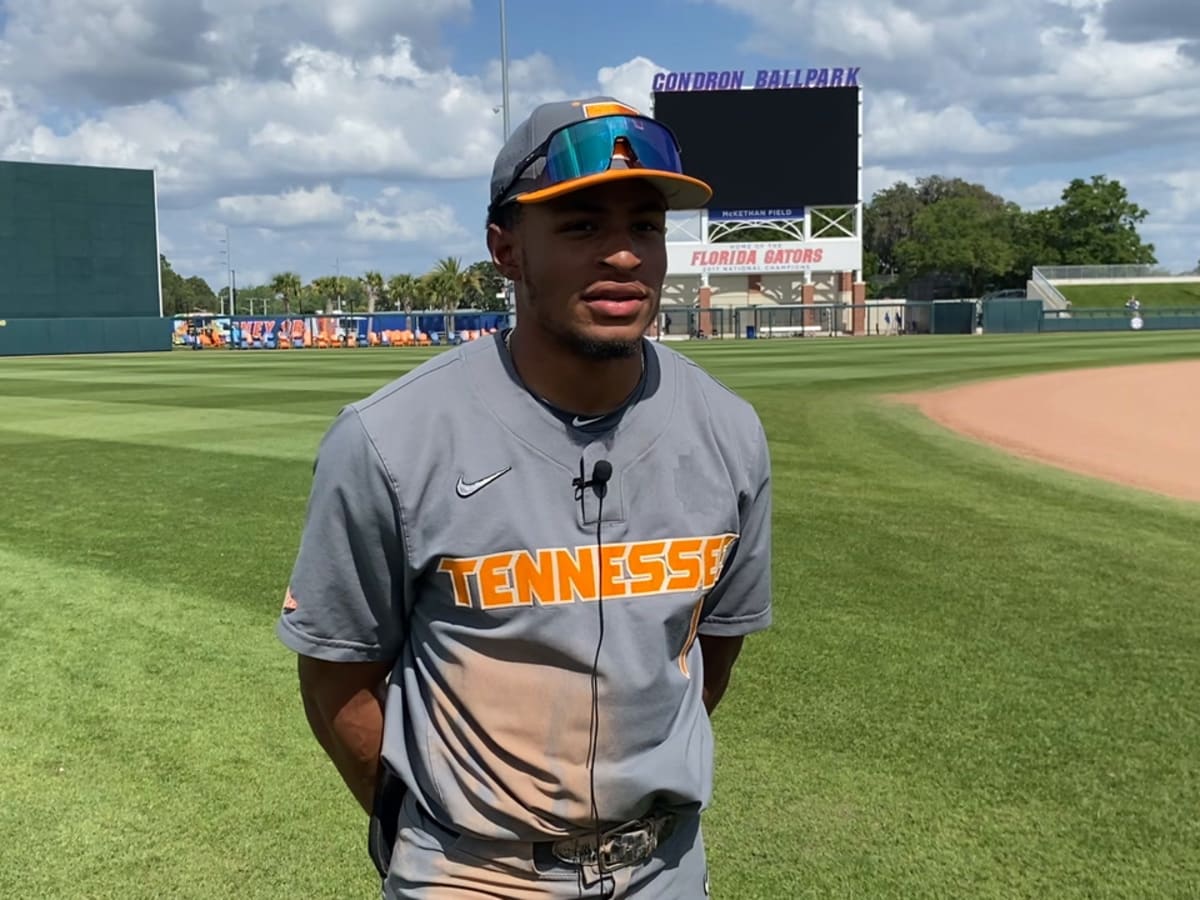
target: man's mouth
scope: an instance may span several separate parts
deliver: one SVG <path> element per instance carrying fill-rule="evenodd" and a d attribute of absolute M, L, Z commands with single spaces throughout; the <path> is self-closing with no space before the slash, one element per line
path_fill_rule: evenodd
<path fill-rule="evenodd" d="M 649 294 L 644 287 L 638 284 L 613 282 L 594 285 L 582 294 L 582 298 L 591 309 L 607 317 L 626 318 L 636 315 Z"/>

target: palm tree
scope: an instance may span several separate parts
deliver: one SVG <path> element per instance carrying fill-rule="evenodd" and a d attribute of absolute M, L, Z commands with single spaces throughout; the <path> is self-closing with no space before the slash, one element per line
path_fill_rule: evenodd
<path fill-rule="evenodd" d="M 317 298 L 320 306 L 328 314 L 335 312 L 340 287 L 335 276 L 321 276 L 313 279 L 309 287 L 312 295 Z"/>
<path fill-rule="evenodd" d="M 297 273 L 289 271 L 275 274 L 271 279 L 270 286 L 272 294 L 282 299 L 285 315 L 290 315 L 292 301 L 300 296 L 302 285 L 300 277 Z"/>
<path fill-rule="evenodd" d="M 451 316 L 465 296 L 471 291 L 479 288 L 479 279 L 477 273 L 462 268 L 461 261 L 458 257 L 447 257 L 438 261 L 434 268 L 424 278 L 434 298 L 439 301 L 445 316 L 445 330 L 448 336 L 451 331 Z"/>
<path fill-rule="evenodd" d="M 384 283 L 382 275 L 377 271 L 367 271 L 360 279 L 367 295 L 368 307 L 367 312 L 369 316 L 375 313 L 377 303 L 384 295 Z"/>
<path fill-rule="evenodd" d="M 394 275 L 388 279 L 386 286 L 386 292 L 388 303 L 398 310 L 402 309 L 406 315 L 407 327 L 412 328 L 411 315 L 413 307 L 418 291 L 418 280 L 409 273 Z"/>

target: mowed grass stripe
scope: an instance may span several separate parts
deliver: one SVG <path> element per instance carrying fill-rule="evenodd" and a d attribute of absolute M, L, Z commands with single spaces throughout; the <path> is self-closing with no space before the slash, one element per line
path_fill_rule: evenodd
<path fill-rule="evenodd" d="M 6 405 L 12 416 L 0 430 L 0 435 L 17 434 L 72 440 L 87 434 L 94 442 L 107 441 L 120 446 L 136 444 L 169 450 L 173 448 L 285 459 L 311 459 L 319 435 L 338 407 L 332 404 L 324 414 L 303 415 L 255 410 L 236 410 L 208 408 L 166 408 L 162 406 L 141 407 L 120 404 L 8 398 Z M 264 432 L 273 433 L 274 440 L 264 441 Z"/>
<path fill-rule="evenodd" d="M 338 383 L 335 390 L 328 381 L 311 379 L 301 382 L 295 379 L 256 380 L 251 384 L 235 379 L 226 384 L 210 383 L 189 373 L 148 385 L 145 379 L 71 381 L 63 379 L 32 379 L 0 378 L 0 396 L 54 398 L 166 406 L 196 406 L 254 408 L 343 401 L 347 391 L 372 391 L 378 384 L 378 375 Z"/>
<path fill-rule="evenodd" d="M 263 604 L 229 604 L 113 574 L 99 574 L 93 566 L 40 560 L 0 548 L 0 567 L 9 586 L 0 631 L 5 647 L 24 649 L 0 655 L 0 678 L 6 689 L 0 711 L 0 782 L 5 785 L 0 821 L 0 897 L 68 898 L 348 897 L 372 896 L 360 868 L 359 816 L 322 761 L 311 752 L 294 686 L 294 660 L 280 651 L 268 627 Z M 316 865 L 304 832 L 311 821 L 331 827 Z"/>
<path fill-rule="evenodd" d="M 0 357 L 0 374 L 10 369 L 18 372 L 51 373 L 70 378 L 79 376 L 75 363 L 86 359 L 114 377 L 168 374 L 179 371 L 181 367 L 205 371 L 215 370 L 266 373 L 273 371 L 304 371 L 317 375 L 335 377 L 353 377 L 355 371 L 373 369 L 383 365 L 397 365 L 403 369 L 443 352 L 445 348 L 376 348 L 372 349 L 303 351 L 177 351 L 161 354 L 92 354 L 69 357 Z"/>
<path fill-rule="evenodd" d="M 952 435 L 877 395 L 981 375 L 1174 358 L 1197 353 L 1197 335 L 1177 334 L 717 342 L 676 345 L 757 405 L 770 437 L 776 478 L 776 625 L 749 642 L 715 722 L 718 742 L 717 798 L 706 821 L 715 895 L 760 898 L 803 896 L 1192 896 L 1200 882 L 1198 796 L 1200 659 L 1194 580 L 1200 565 L 1200 506 L 1178 503 L 1015 459 Z M 159 434 L 163 447 L 85 439 L 100 414 L 80 414 L 74 439 L 0 432 L 0 461 L 11 474 L 6 497 L 22 515 L 0 517 L 0 564 L 24 585 L 5 681 L 34 672 L 10 706 L 0 739 L 22 759 L 53 760 L 46 748 L 69 748 L 112 776 L 60 792 L 41 773 L 12 765 L 26 818 L 0 818 L 0 827 L 29 837 L 0 862 L 0 895 L 151 897 L 226 894 L 254 898 L 376 896 L 362 846 L 364 824 L 306 730 L 294 694 L 291 658 L 270 633 L 298 538 L 315 446 L 336 406 L 384 383 L 429 353 L 332 351 L 281 355 L 217 353 L 57 360 L 86 383 L 150 359 L 202 391 L 261 361 L 276 380 L 324 384 L 339 365 L 354 366 L 355 386 L 334 380 L 286 434 L 293 451 L 278 456 L 279 429 L 239 421 L 243 453 L 192 450 L 169 442 L 199 439 L 186 426 Z M 118 696 L 97 736 L 47 716 L 56 711 L 85 721 L 95 696 L 62 681 L 49 705 L 37 696 L 48 660 L 96 658 L 107 679 L 94 692 Z M 55 802 L 84 814 L 82 869 L 66 870 L 48 861 L 71 852 L 71 837 L 50 814 Z M 75 630 L 49 627 L 66 595 L 114 619 Z M 152 834 L 150 826 L 181 795 L 191 841 Z M 189 693 L 139 665 L 178 655 Z M 158 703 L 199 707 L 199 728 L 155 712 Z M 188 762 L 173 780 L 159 770 L 182 747 Z M 157 761 L 129 748 L 158 740 L 168 748 Z M 260 756 L 252 739 L 269 730 L 277 745 Z M 139 387 L 159 413 L 152 374 Z M 291 411 L 303 391 L 277 393 Z"/>
<path fill-rule="evenodd" d="M 281 459 L 273 454 L 243 455 L 132 443 L 24 438 L 14 442 L 0 441 L 0 457 L 6 461 L 5 471 L 21 473 L 7 481 L 5 508 L 14 514 L 0 518 L 0 545 L 42 559 L 89 566 L 103 574 L 134 577 L 165 592 L 182 589 L 222 604 L 254 606 L 277 613 L 301 529 L 311 475 L 311 451 L 302 459 Z M 320 431 L 314 426 L 305 440 L 315 442 Z"/>
<path fill-rule="evenodd" d="M 153 432 L 126 432 L 119 427 L 109 430 L 108 435 L 97 435 L 96 440 L 110 443 L 120 450 L 135 446 L 154 449 L 169 456 L 176 450 L 189 451 L 210 457 L 215 454 L 243 458 L 286 460 L 296 462 L 312 462 L 320 437 L 308 429 L 286 428 L 279 429 L 268 443 L 264 444 L 261 434 L 242 427 L 213 427 L 201 426 L 193 429 L 180 428 Z M 29 429 L 32 437 L 55 437 L 55 432 L 67 429 Z M 331 417 L 322 417 L 323 425 Z"/>
<path fill-rule="evenodd" d="M 954 383 L 978 377 L 987 378 L 1058 369 L 1136 364 L 1142 362 L 1195 358 L 1200 355 L 1200 333 L 1159 333 L 1142 342 L 1139 335 L 1073 336 L 1058 340 L 1041 336 L 956 338 L 922 337 L 857 342 L 814 339 L 810 340 L 738 342 L 733 349 L 685 346 L 684 350 L 732 386 L 770 387 L 774 383 L 796 387 L 818 383 L 842 387 L 911 390 Z"/>
<path fill-rule="evenodd" d="M 93 399 L 75 400 L 59 397 L 27 396 L 8 398 L 5 402 L 6 409 L 10 414 L 3 424 L 4 429 L 20 430 L 30 425 L 64 422 L 83 422 L 92 419 L 110 423 L 116 428 L 125 423 L 131 427 L 147 427 L 154 430 L 179 426 L 193 428 L 220 424 L 236 426 L 257 425 L 266 429 L 285 427 L 310 419 L 321 419 L 325 425 L 329 416 L 320 411 L 308 413 L 278 412 L 256 409 L 201 407 L 168 403 L 159 395 L 154 402 L 117 402 Z M 85 436 L 88 432 L 80 430 L 78 436 Z"/>

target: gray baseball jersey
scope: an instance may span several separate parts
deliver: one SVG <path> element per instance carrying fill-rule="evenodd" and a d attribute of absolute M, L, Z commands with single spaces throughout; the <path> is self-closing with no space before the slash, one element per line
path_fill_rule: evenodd
<path fill-rule="evenodd" d="M 709 804 L 712 788 L 713 738 L 702 700 L 702 662 L 697 634 L 737 636 L 770 624 L 770 462 L 762 426 L 752 408 L 684 356 L 647 340 L 642 393 L 606 431 L 572 428 L 535 399 L 521 383 L 499 336 L 447 351 L 339 414 L 320 444 L 301 544 L 276 632 L 293 651 L 331 661 L 394 661 L 385 704 L 383 756 L 433 817 L 472 837 L 534 841 L 588 832 L 591 820 L 588 766 L 594 659 L 599 631 L 597 601 L 603 604 L 604 634 L 598 667 L 599 730 L 594 793 L 602 822 L 624 822 L 658 807 L 699 811 Z M 602 458 L 613 466 L 606 496 L 572 486 Z"/>

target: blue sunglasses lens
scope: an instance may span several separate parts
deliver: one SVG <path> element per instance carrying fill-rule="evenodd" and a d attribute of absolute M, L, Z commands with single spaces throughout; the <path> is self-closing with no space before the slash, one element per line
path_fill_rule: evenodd
<path fill-rule="evenodd" d="M 552 137 L 547 147 L 543 179 L 551 185 L 607 171 L 610 167 L 617 140 L 624 140 L 635 157 L 631 164 L 644 168 L 678 173 L 682 172 L 681 160 L 674 137 L 665 126 L 648 119 L 625 116 L 609 116 L 580 122 L 564 128 Z"/>

